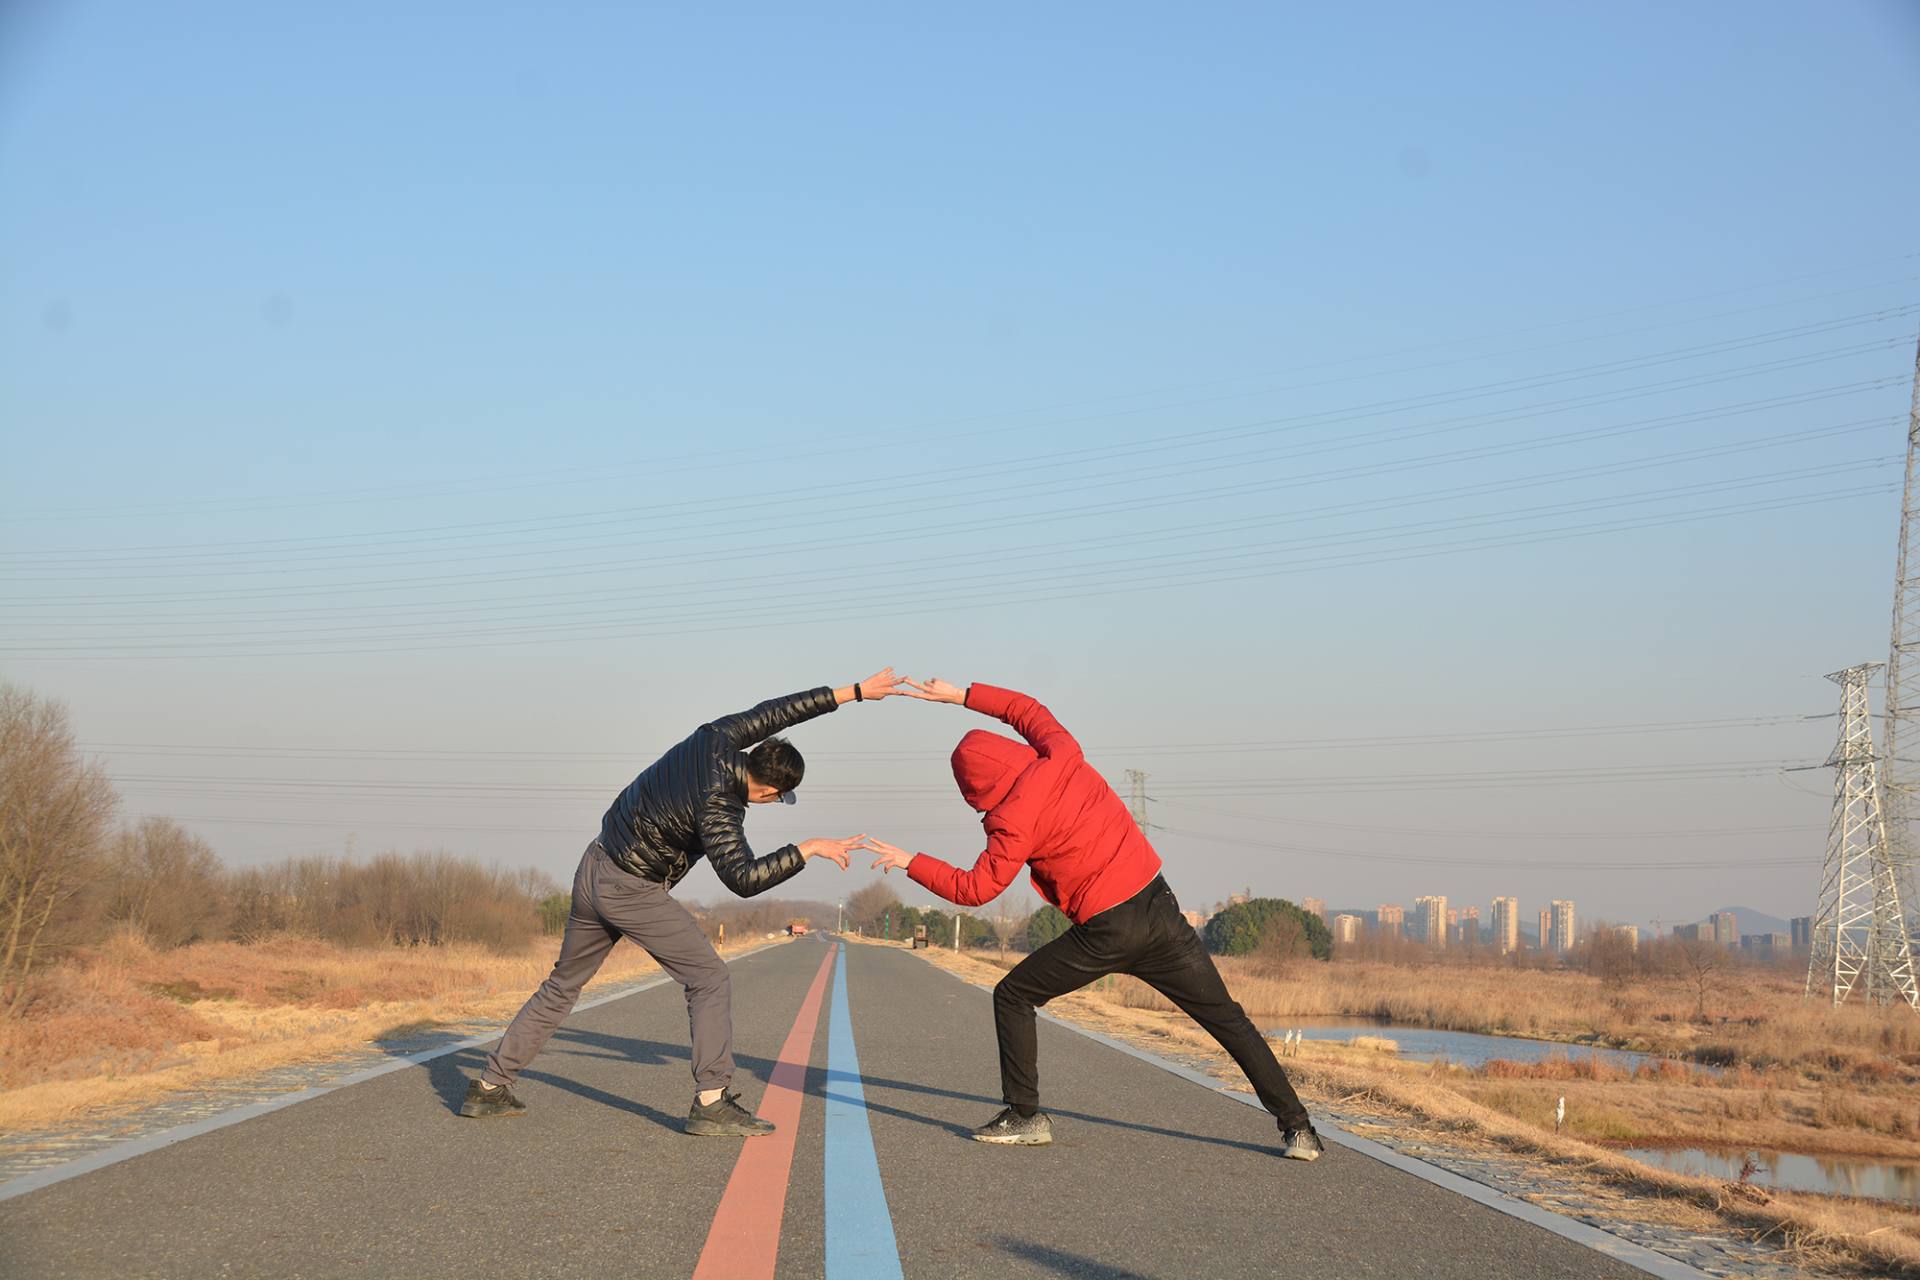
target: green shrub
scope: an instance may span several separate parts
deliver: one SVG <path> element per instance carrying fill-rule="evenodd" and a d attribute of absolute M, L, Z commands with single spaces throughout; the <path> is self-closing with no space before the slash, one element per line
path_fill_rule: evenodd
<path fill-rule="evenodd" d="M 1067 931 L 1072 925 L 1071 920 L 1057 908 L 1050 905 L 1044 905 L 1028 918 L 1026 930 L 1027 946 L 1030 951 L 1049 943 Z"/>
<path fill-rule="evenodd" d="M 1216 954 L 1237 956 L 1251 954 L 1271 939 L 1280 940 L 1290 936 L 1302 941 L 1315 960 L 1330 960 L 1332 947 L 1331 934 L 1325 922 L 1286 899 L 1256 898 L 1225 908 L 1207 921 L 1203 933 L 1204 943 Z"/>

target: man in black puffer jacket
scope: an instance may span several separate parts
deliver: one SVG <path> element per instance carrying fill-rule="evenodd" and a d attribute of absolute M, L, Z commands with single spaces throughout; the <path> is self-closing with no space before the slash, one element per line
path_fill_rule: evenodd
<path fill-rule="evenodd" d="M 685 1130 L 701 1136 L 749 1136 L 772 1132 L 774 1126 L 749 1114 L 728 1085 L 733 1074 L 729 972 L 688 911 L 668 893 L 704 855 L 727 888 L 741 896 L 755 896 L 795 876 L 809 858 L 824 857 L 845 869 L 850 851 L 865 837 L 805 840 L 756 858 L 742 827 L 747 803 L 792 802 L 805 768 L 799 751 L 775 734 L 848 703 L 893 696 L 900 681 L 890 669 L 838 690 L 824 687 L 768 701 L 702 726 L 639 775 L 606 811 L 600 836 L 589 845 L 576 873 L 563 944 L 551 974 L 513 1020 L 479 1080 L 471 1081 L 460 1114 L 470 1117 L 515 1116 L 526 1109 L 511 1091 L 515 1079 L 556 1030 L 619 938 L 626 937 L 641 945 L 687 993 L 696 1095 Z"/>

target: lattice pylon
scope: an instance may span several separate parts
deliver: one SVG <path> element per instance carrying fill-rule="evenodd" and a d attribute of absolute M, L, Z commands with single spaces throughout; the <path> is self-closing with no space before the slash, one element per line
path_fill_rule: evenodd
<path fill-rule="evenodd" d="M 1148 828 L 1146 782 L 1146 772 L 1129 768 L 1125 773 L 1129 786 L 1129 811 L 1140 828 L 1144 831 Z"/>
<path fill-rule="evenodd" d="M 1920 929 L 1920 895 L 1916 895 L 1915 867 L 1920 861 L 1920 578 L 1920 497 L 1920 347 L 1917 343 L 1907 434 L 1906 466 L 1893 601 L 1891 637 L 1886 675 L 1885 761 L 1881 773 L 1882 797 L 1895 885 L 1908 916 L 1909 935 Z"/>
<path fill-rule="evenodd" d="M 1829 995 L 1836 1006 L 1856 994 L 1877 1004 L 1898 1000 L 1920 1009 L 1906 925 L 1900 911 L 1897 878 L 1888 847 L 1872 737 L 1868 694 L 1869 678 L 1883 664 L 1867 662 L 1827 676 L 1842 688 L 1840 736 L 1828 764 L 1836 770 L 1835 795 L 1807 981 L 1807 996 Z"/>

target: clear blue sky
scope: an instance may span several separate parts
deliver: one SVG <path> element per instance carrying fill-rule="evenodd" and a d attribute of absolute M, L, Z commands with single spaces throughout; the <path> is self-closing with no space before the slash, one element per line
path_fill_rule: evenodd
<path fill-rule="evenodd" d="M 1466 904 L 1572 896 L 1586 917 L 1689 919 L 1734 901 L 1787 915 L 1812 909 L 1831 776 L 1779 770 L 1825 758 L 1837 694 L 1822 673 L 1884 654 L 1916 310 L 1920 19 L 1908 3 L 1543 6 L 977 6 L 938 16 L 886 8 L 199 4 L 186 11 L 81 1 L 8 6 L 0 39 L 0 676 L 61 699 L 120 781 L 128 815 L 177 814 L 230 860 L 438 845 L 564 874 L 631 773 L 706 716 L 881 666 L 1024 687 L 1048 701 L 1112 778 L 1144 768 L 1172 883 L 1194 905 L 1241 887 L 1362 907 L 1438 891 Z M 943 757 L 974 716 L 901 702 L 843 713 L 795 735 L 812 764 L 802 806 L 751 818 L 756 842 L 863 829 L 960 859 L 979 845 Z M 867 878 L 810 867 L 789 892 L 830 898 Z"/>

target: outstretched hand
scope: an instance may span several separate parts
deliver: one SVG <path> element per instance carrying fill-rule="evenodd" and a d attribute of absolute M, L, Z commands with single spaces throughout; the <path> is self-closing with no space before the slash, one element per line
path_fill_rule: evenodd
<path fill-rule="evenodd" d="M 878 855 L 871 869 L 880 869 L 889 874 L 894 869 L 906 869 L 915 856 L 912 852 L 870 836 L 862 837 L 862 847 Z"/>
<path fill-rule="evenodd" d="M 804 859 L 825 858 L 833 862 L 842 870 L 848 869 L 850 853 L 856 849 L 864 848 L 869 838 L 864 834 L 842 839 L 816 838 L 802 841 L 797 846 Z"/>
<path fill-rule="evenodd" d="M 964 705 L 966 693 L 965 689 L 938 678 L 930 678 L 924 681 L 916 681 L 909 678 L 904 681 L 908 688 L 899 692 L 921 700 Z"/>
<path fill-rule="evenodd" d="M 907 692 L 897 687 L 904 681 L 890 666 L 859 682 L 858 686 L 862 700 L 873 701 Z"/>

